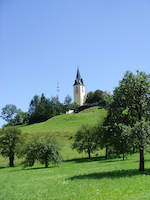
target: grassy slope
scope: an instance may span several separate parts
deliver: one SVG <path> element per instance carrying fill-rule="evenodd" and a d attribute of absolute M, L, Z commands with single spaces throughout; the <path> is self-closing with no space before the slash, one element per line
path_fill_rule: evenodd
<path fill-rule="evenodd" d="M 82 125 L 83 124 L 87 123 L 93 125 L 94 125 L 98 122 L 97 121 L 105 117 L 106 115 L 106 110 L 104 109 L 99 109 L 99 107 L 93 107 L 88 109 L 87 109 L 77 114 L 65 114 L 57 116 L 56 116 L 44 122 L 31 125 L 27 126 L 20 126 L 21 130 L 24 132 L 50 132 L 54 133 L 59 132 L 60 134 L 67 133 L 75 133 Z"/>
<path fill-rule="evenodd" d="M 65 136 L 69 136 L 75 133 L 82 125 L 82 124 L 87 123 L 92 125 L 96 125 L 97 121 L 105 117 L 106 115 L 106 110 L 102 109 L 99 109 L 99 107 L 92 107 L 80 112 L 81 113 L 75 114 L 65 114 L 54 117 L 42 123 L 37 123 L 32 125 L 26 126 L 19 126 L 22 131 L 22 132 L 26 132 L 30 133 L 35 132 L 43 132 L 43 134 L 46 132 L 50 132 L 57 136 L 58 139 L 61 143 L 63 147 L 61 153 L 62 154 L 64 159 L 81 158 L 87 156 L 83 153 L 84 154 L 79 155 L 77 151 L 71 149 L 71 145 L 72 141 L 67 139 L 69 138 Z M 0 155 L 0 167 L 7 166 L 8 164 L 8 158 L 5 158 Z M 15 165 L 19 164 L 21 162 L 17 159 L 15 159 Z"/>

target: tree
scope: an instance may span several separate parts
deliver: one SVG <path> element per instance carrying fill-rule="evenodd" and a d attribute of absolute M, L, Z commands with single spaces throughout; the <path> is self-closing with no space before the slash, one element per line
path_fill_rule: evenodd
<path fill-rule="evenodd" d="M 74 137 L 74 141 L 72 145 L 72 149 L 76 149 L 79 153 L 82 153 L 84 150 L 87 154 L 88 153 L 89 158 L 91 158 L 91 153 L 95 151 L 98 147 L 96 142 L 95 141 L 94 134 L 95 136 L 94 131 L 94 127 L 92 127 L 88 125 L 82 125 L 82 126 L 77 132 Z"/>
<path fill-rule="evenodd" d="M 90 91 L 87 95 L 86 102 L 90 104 L 94 103 L 98 103 L 100 105 L 104 105 L 105 103 L 105 101 L 103 91 L 99 90 L 97 90 L 94 92 Z"/>
<path fill-rule="evenodd" d="M 14 118 L 9 121 L 11 122 L 7 125 L 11 125 L 9 124 L 14 125 L 28 124 L 29 120 L 29 117 L 28 112 L 24 112 L 20 109 L 18 109 L 17 113 Z"/>
<path fill-rule="evenodd" d="M 94 97 L 94 94 L 91 90 L 87 95 L 86 102 L 90 104 L 94 102 L 94 99 L 93 101 Z"/>
<path fill-rule="evenodd" d="M 70 104 L 72 100 L 71 96 L 67 95 L 65 98 L 64 103 L 66 106 L 70 106 L 68 105 Z"/>
<path fill-rule="evenodd" d="M 17 107 L 15 105 L 11 104 L 7 104 L 4 108 L 2 108 L 1 116 L 0 117 L 1 117 L 9 123 L 10 121 L 13 117 L 16 112 L 17 114 Z"/>
<path fill-rule="evenodd" d="M 111 123 L 111 128 L 116 122 L 117 124 L 122 123 L 132 128 L 132 130 L 136 130 L 136 131 L 132 131 L 132 137 L 129 137 L 130 140 L 127 141 L 133 145 L 134 143 L 134 148 L 139 149 L 140 157 L 140 165 L 139 169 L 140 171 L 144 171 L 144 150 L 146 146 L 148 146 L 149 142 L 148 131 L 144 131 L 139 128 L 141 127 L 136 125 L 139 124 L 143 124 L 144 127 L 149 125 L 144 124 L 150 119 L 150 75 L 145 74 L 147 73 L 137 71 L 137 75 L 135 75 L 127 70 L 122 80 L 120 82 L 118 87 L 116 87 L 114 91 L 113 100 L 110 104 L 108 115 L 110 122 L 107 124 Z M 136 128 L 136 126 L 137 128 L 138 126 L 139 130 L 138 132 Z M 148 128 L 145 129 L 148 130 Z M 140 140 L 139 138 L 140 135 Z"/>
<path fill-rule="evenodd" d="M 19 155 L 24 155 L 25 159 L 22 163 L 24 166 L 25 167 L 29 166 L 33 166 L 36 160 L 42 164 L 45 164 L 45 168 L 46 166 L 47 168 L 50 163 L 55 164 L 60 164 L 62 160 L 62 156 L 60 154 L 60 147 L 56 140 L 53 136 L 49 134 L 45 134 L 35 133 L 36 134 L 29 135 L 27 139 L 21 154 Z"/>
<path fill-rule="evenodd" d="M 130 133 L 131 128 L 123 124 L 116 124 L 116 123 L 112 126 L 107 126 L 107 132 L 112 132 L 110 133 L 109 134 L 110 138 L 109 139 L 109 152 L 108 150 L 109 155 L 111 154 L 115 154 L 117 156 L 123 155 L 123 161 L 125 157 L 125 155 L 134 153 L 135 151 L 135 150 L 132 146 L 131 141 L 130 143 L 131 132 Z"/>
<path fill-rule="evenodd" d="M 133 143 L 133 147 L 137 149 L 139 148 L 140 154 L 140 162 L 139 171 L 144 171 L 144 150 L 149 150 L 150 140 L 150 123 L 149 121 L 145 121 L 145 120 L 143 117 L 141 120 L 136 122 L 134 126 L 132 127 L 131 131 L 131 135 Z"/>
<path fill-rule="evenodd" d="M 46 99 L 43 93 L 41 96 L 41 99 L 39 96 L 35 95 L 31 101 L 28 113 L 29 113 L 29 124 L 37 123 L 45 121 L 49 119 L 54 116 L 58 115 L 63 112 L 64 112 L 64 105 L 60 103 L 58 97 L 51 97 L 51 99 L 47 98 Z"/>
<path fill-rule="evenodd" d="M 99 90 L 96 90 L 94 93 L 93 103 L 94 102 L 98 102 L 99 104 L 104 103 L 104 96 L 103 91 Z"/>
<path fill-rule="evenodd" d="M 38 111 L 38 109 L 37 109 L 40 102 L 40 97 L 37 95 L 35 95 L 31 101 L 29 107 L 28 111 L 29 117 L 29 124 L 32 124 L 38 122 L 38 118 L 37 120 L 39 114 Z"/>
<path fill-rule="evenodd" d="M 9 126 L 9 127 L 1 129 L 0 132 L 0 149 L 2 156 L 10 158 L 9 159 L 9 166 L 14 166 L 14 157 L 17 150 L 17 145 L 19 144 L 20 140 L 21 130 L 15 127 L 11 126 Z"/>

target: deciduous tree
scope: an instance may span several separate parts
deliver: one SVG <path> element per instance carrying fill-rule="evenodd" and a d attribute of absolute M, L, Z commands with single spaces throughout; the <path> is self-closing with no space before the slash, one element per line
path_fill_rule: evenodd
<path fill-rule="evenodd" d="M 52 135 L 48 134 L 34 133 L 36 134 L 29 135 L 27 139 L 23 149 L 21 155 L 24 155 L 25 159 L 22 163 L 24 166 L 25 167 L 29 166 L 33 166 L 36 160 L 42 164 L 45 164 L 45 167 L 48 167 L 49 164 L 60 164 L 62 160 L 62 156 L 60 154 L 60 146 Z"/>
<path fill-rule="evenodd" d="M 70 106 L 68 105 L 70 104 L 72 100 L 71 96 L 67 95 L 65 98 L 64 103 L 66 106 Z"/>
<path fill-rule="evenodd" d="M 107 123 L 104 125 L 108 126 L 109 125 L 111 130 L 115 123 L 119 124 L 119 122 L 131 127 L 133 131 L 132 132 L 132 137 L 130 137 L 128 142 L 132 143 L 133 146 L 137 148 L 138 147 L 140 155 L 140 164 L 139 169 L 140 171 L 144 171 L 144 150 L 146 146 L 149 146 L 148 128 L 144 128 L 144 127 L 148 127 L 147 121 L 150 120 L 150 75 L 145 74 L 147 73 L 137 71 L 137 75 L 135 75 L 127 70 L 122 80 L 120 81 L 119 86 L 115 88 L 113 97 L 113 101 L 111 101 L 110 106 L 108 110 Z M 140 125 L 139 126 L 140 123 L 144 130 L 140 129 Z M 138 126 L 139 130 L 137 132 L 137 128 Z M 117 136 L 116 134 L 116 138 L 117 140 Z"/>
<path fill-rule="evenodd" d="M 72 149 L 76 149 L 79 153 L 82 153 L 84 150 L 87 154 L 88 153 L 89 158 L 91 158 L 91 153 L 95 151 L 98 147 L 97 142 L 95 142 L 95 138 L 94 135 L 95 137 L 94 127 L 92 127 L 88 125 L 82 125 L 82 126 L 77 132 L 74 137 L 74 141 L 72 145 Z"/>
<path fill-rule="evenodd" d="M 2 128 L 0 131 L 0 149 L 2 156 L 10 158 L 9 159 L 9 166 L 14 166 L 14 158 L 15 154 L 17 151 L 17 145 L 19 144 L 20 140 L 21 130 L 15 127 L 11 126 L 10 126 L 6 128 Z"/>
<path fill-rule="evenodd" d="M 17 107 L 15 105 L 11 104 L 7 104 L 4 108 L 2 108 L 1 116 L 0 117 L 1 117 L 9 123 L 12 118 L 13 118 L 14 114 L 18 113 L 17 112 Z"/>

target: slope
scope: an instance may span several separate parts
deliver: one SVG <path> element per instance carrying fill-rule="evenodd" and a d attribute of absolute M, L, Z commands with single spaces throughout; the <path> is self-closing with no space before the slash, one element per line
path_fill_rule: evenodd
<path fill-rule="evenodd" d="M 76 114 L 65 114 L 53 117 L 46 121 L 41 123 L 37 123 L 32 125 L 24 126 L 20 126 L 20 128 L 22 131 L 23 132 L 30 132 L 28 133 L 35 132 L 50 132 L 55 133 L 59 132 L 64 133 L 75 133 L 82 125 L 87 123 L 93 125 L 95 125 L 98 121 L 103 119 L 106 117 L 107 113 L 105 109 L 101 109 L 97 106 L 98 107 L 92 107 L 80 112 Z"/>

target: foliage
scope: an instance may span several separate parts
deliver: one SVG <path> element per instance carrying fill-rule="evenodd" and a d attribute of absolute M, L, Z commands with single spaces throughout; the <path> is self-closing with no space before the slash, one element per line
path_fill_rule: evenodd
<path fill-rule="evenodd" d="M 130 126 L 127 126 L 123 124 L 117 124 L 115 123 L 112 130 L 111 131 L 112 134 L 110 139 L 109 144 L 111 147 L 109 150 L 108 154 L 115 154 L 116 156 L 120 156 L 122 153 L 123 157 L 123 161 L 124 159 L 127 154 L 131 154 L 136 152 L 136 150 L 133 146 L 130 141 L 131 137 L 131 130 Z M 111 126 L 110 128 L 112 128 Z"/>
<path fill-rule="evenodd" d="M 122 135 L 124 137 L 123 133 L 119 132 L 114 131 L 115 122 L 117 124 L 122 123 L 126 125 L 131 126 L 132 129 L 135 130 L 133 127 L 134 127 L 136 123 L 140 123 L 145 124 L 148 119 L 149 121 L 150 117 L 150 113 L 149 115 L 150 107 L 150 75 L 147 75 L 143 72 L 141 72 L 137 71 L 137 75 L 135 75 L 131 72 L 127 71 L 124 76 L 118 87 L 115 88 L 114 92 L 113 99 L 110 104 L 108 110 L 108 115 L 103 125 L 107 127 L 105 132 L 107 136 L 108 139 L 106 139 L 105 143 L 111 145 L 109 146 L 113 146 L 111 140 L 115 142 L 113 135 L 116 132 L 116 140 L 120 141 L 120 136 Z M 127 143 L 133 146 L 134 144 L 134 149 L 138 150 L 139 148 L 140 156 L 140 166 L 139 170 L 144 172 L 144 152 L 145 146 L 149 145 L 149 139 L 147 136 L 148 133 L 145 131 L 146 132 L 141 131 L 138 135 L 140 135 L 140 139 L 141 140 L 137 139 L 137 132 L 133 131 L 132 137 L 128 137 Z"/>
<path fill-rule="evenodd" d="M 143 150 L 149 151 L 150 139 L 150 121 L 145 121 L 145 120 L 143 117 L 140 122 L 138 120 L 135 124 L 131 129 L 131 135 L 133 143 L 132 143 L 134 148 L 138 149 L 139 147 L 142 151 Z"/>
<path fill-rule="evenodd" d="M 50 99 L 46 99 L 43 93 L 41 96 L 41 99 L 39 96 L 35 95 L 31 101 L 30 104 L 28 114 L 29 112 L 29 124 L 37 123 L 46 121 L 47 120 L 54 116 L 58 115 L 64 112 L 65 112 L 65 110 L 64 105 L 60 103 L 58 97 L 53 97 Z"/>
<path fill-rule="evenodd" d="M 105 108 L 108 109 L 109 108 L 111 103 L 112 103 L 113 99 L 113 95 L 110 95 L 108 94 L 104 96 L 105 102 Z"/>
<path fill-rule="evenodd" d="M 97 149 L 98 149 L 97 143 L 95 141 L 94 134 L 95 136 L 94 127 L 90 126 L 86 124 L 87 125 L 82 125 L 82 126 L 77 132 L 74 137 L 74 141 L 72 145 L 72 149 L 76 149 L 79 153 L 82 153 L 84 150 L 87 154 L 88 153 L 89 158 L 91 157 L 91 153 L 92 153 Z"/>
<path fill-rule="evenodd" d="M 86 100 L 86 102 L 90 104 L 93 103 L 94 95 L 95 94 L 91 91 L 89 92 L 88 92 Z"/>
<path fill-rule="evenodd" d="M 31 116 L 35 114 L 36 113 L 36 109 L 38 106 L 40 102 L 40 97 L 37 95 L 35 95 L 31 101 L 30 104 L 28 111 L 29 116 Z"/>
<path fill-rule="evenodd" d="M 96 90 L 94 93 L 94 101 L 99 103 L 103 103 L 104 101 L 104 96 L 103 91 L 99 90 Z"/>
<path fill-rule="evenodd" d="M 32 134 L 28 136 L 26 143 L 23 149 L 22 150 L 22 155 L 25 155 L 25 160 L 21 163 L 25 166 L 23 167 L 32 166 L 33 166 L 36 160 L 42 164 L 45 164 L 45 168 L 46 166 L 47 168 L 50 163 L 55 164 L 60 164 L 62 160 L 62 156 L 60 154 L 60 148 L 56 140 L 52 135 L 48 134 L 44 134 L 36 133 L 37 134 Z"/>
<path fill-rule="evenodd" d="M 72 100 L 71 96 L 67 95 L 65 98 L 64 103 L 65 105 L 69 106 L 69 104 L 70 104 Z"/>
<path fill-rule="evenodd" d="M 11 119 L 10 124 L 9 122 L 8 126 L 9 124 L 16 125 L 28 124 L 29 120 L 29 117 L 28 112 L 24 112 L 20 109 L 18 109 L 17 113 L 13 119 Z"/>
<path fill-rule="evenodd" d="M 2 108 L 1 116 L 0 117 L 1 117 L 6 121 L 9 123 L 11 119 L 12 119 L 14 114 L 17 113 L 17 107 L 15 105 L 11 104 L 7 104 L 4 108 Z"/>
<path fill-rule="evenodd" d="M 86 103 L 90 104 L 95 103 L 97 103 L 101 105 L 105 104 L 104 96 L 103 91 L 99 90 L 97 90 L 94 92 L 91 91 L 87 94 Z"/>
<path fill-rule="evenodd" d="M 9 166 L 14 166 L 14 158 L 15 154 L 17 151 L 17 144 L 18 146 L 20 142 L 21 130 L 16 127 L 10 126 L 9 127 L 1 129 L 0 132 L 0 149 L 2 156 L 7 157 L 9 157 Z"/>

